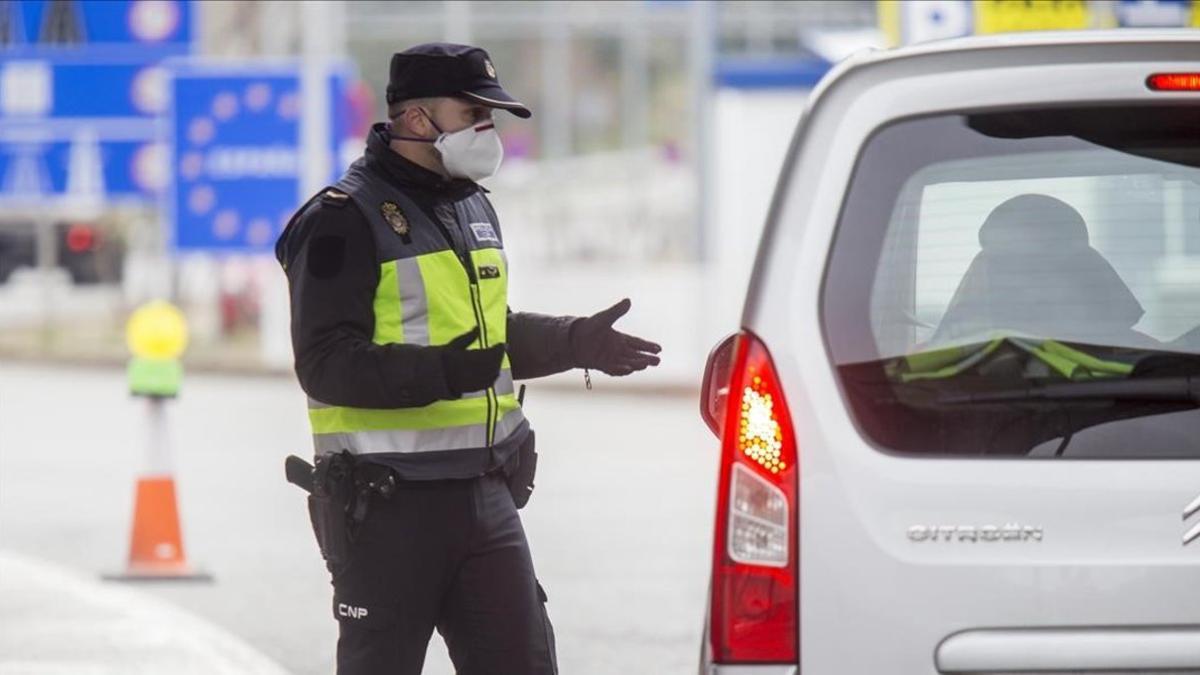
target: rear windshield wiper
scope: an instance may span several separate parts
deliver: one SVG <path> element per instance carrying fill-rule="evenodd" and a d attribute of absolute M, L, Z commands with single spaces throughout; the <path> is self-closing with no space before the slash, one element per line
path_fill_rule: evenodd
<path fill-rule="evenodd" d="M 1020 402 L 1035 400 L 1134 400 L 1200 404 L 1200 376 L 1175 376 L 1138 379 L 1106 379 L 1071 382 L 1055 382 L 969 393 L 947 393 L 938 397 L 938 402 L 948 404 L 992 403 Z"/>

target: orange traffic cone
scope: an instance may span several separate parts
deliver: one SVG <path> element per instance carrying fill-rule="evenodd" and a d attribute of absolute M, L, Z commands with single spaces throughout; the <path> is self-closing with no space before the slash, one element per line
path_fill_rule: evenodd
<path fill-rule="evenodd" d="M 104 576 L 113 580 L 187 580 L 210 581 L 212 576 L 191 568 L 187 561 L 183 544 L 173 477 L 169 475 L 139 477 L 137 484 L 128 566 L 124 573 Z"/>
<path fill-rule="evenodd" d="M 129 562 L 130 569 L 155 574 L 173 574 L 187 571 L 186 558 L 182 543 L 173 477 L 142 477 L 137 483 Z"/>

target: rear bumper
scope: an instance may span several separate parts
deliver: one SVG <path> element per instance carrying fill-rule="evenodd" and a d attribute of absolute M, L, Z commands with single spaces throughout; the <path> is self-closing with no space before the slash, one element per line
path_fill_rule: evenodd
<path fill-rule="evenodd" d="M 703 675 L 799 675 L 799 670 L 793 665 L 724 665 L 712 664 L 702 671 Z"/>

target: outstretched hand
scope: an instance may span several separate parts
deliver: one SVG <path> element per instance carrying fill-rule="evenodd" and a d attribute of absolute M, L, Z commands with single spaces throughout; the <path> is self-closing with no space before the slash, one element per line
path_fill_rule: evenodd
<path fill-rule="evenodd" d="M 660 364 L 661 345 L 613 329 L 613 324 L 631 309 L 631 302 L 627 297 L 609 308 L 588 317 L 579 319 L 572 324 L 570 331 L 570 348 L 577 367 L 592 368 L 613 376 L 623 376 Z"/>

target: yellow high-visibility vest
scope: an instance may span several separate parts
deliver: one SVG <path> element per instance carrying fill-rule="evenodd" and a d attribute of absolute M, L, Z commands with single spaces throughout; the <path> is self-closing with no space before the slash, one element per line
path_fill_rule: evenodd
<path fill-rule="evenodd" d="M 506 342 L 508 268 L 494 211 L 480 192 L 453 203 L 453 213 L 438 214 L 444 227 L 439 227 L 403 193 L 370 171 L 360 159 L 335 186 L 353 200 L 372 226 L 380 272 L 373 302 L 375 324 L 373 342 L 380 344 L 442 345 L 478 327 L 480 337 L 468 348 L 479 349 Z M 524 426 L 525 421 L 515 394 L 509 361 L 505 354 L 499 376 L 490 388 L 417 408 L 371 409 L 329 405 L 309 398 L 309 418 L 318 455 L 347 450 L 358 455 L 385 453 L 418 453 L 489 448 L 501 443 Z M 453 247 L 446 235 L 457 241 Z M 455 250 L 466 252 L 461 259 Z"/>

